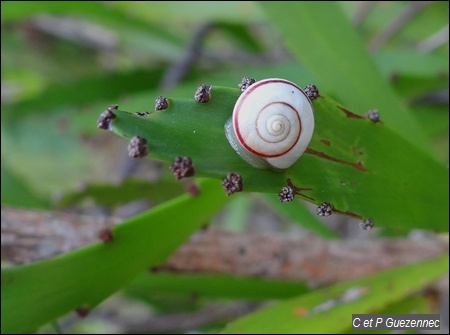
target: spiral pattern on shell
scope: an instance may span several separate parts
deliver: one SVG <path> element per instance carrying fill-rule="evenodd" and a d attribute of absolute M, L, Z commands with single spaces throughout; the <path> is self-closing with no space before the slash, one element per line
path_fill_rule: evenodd
<path fill-rule="evenodd" d="M 306 149 L 311 139 L 314 128 L 314 117 L 311 102 L 300 88 L 292 82 L 282 79 L 273 78 L 259 81 L 250 86 L 239 98 L 235 105 L 232 118 L 234 135 L 238 143 L 250 154 L 265 160 L 271 166 L 280 169 L 288 168 L 297 160 Z M 246 154 L 241 154 L 246 161 Z"/>
<path fill-rule="evenodd" d="M 247 132 L 241 136 L 245 148 L 255 154 L 261 157 L 277 157 L 289 151 L 297 142 L 300 136 L 301 130 L 301 121 L 297 113 L 293 107 L 283 102 L 273 102 L 262 108 L 255 116 L 253 125 L 248 121 Z M 237 129 L 242 130 L 239 124 Z"/>

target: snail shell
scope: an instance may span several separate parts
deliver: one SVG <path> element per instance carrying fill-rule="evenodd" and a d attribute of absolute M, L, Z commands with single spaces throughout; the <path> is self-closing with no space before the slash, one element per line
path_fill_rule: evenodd
<path fill-rule="evenodd" d="M 314 112 L 311 102 L 302 89 L 292 82 L 283 79 L 271 78 L 256 82 L 244 91 L 235 104 L 232 117 L 225 125 L 226 136 L 231 145 L 242 158 L 256 168 L 263 168 L 286 169 L 296 162 L 306 149 L 312 137 L 314 129 Z"/>

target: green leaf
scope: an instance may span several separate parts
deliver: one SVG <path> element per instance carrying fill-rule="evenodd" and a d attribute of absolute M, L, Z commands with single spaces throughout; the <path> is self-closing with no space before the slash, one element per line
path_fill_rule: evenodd
<path fill-rule="evenodd" d="M 449 128 L 449 109 L 448 105 L 416 105 L 411 109 L 414 115 L 420 122 L 422 126 L 430 137 L 435 137 L 442 136 L 440 137 L 448 136 Z"/>
<path fill-rule="evenodd" d="M 80 144 L 80 137 L 68 133 L 66 128 L 69 112 L 66 111 L 65 115 L 61 116 L 59 124 L 55 113 L 51 117 L 35 113 L 31 117 L 20 119 L 15 119 L 19 122 L 3 122 L 1 130 L 1 144 L 2 152 L 6 152 L 4 158 L 8 166 L 27 186 L 35 194 L 49 199 L 50 193 L 55 190 L 59 191 L 65 187 L 75 188 L 78 182 L 92 171 L 92 163 L 85 159 L 88 149 Z"/>
<path fill-rule="evenodd" d="M 408 296 L 400 301 L 388 305 L 380 310 L 377 311 L 377 314 L 432 314 L 436 312 L 430 305 L 431 305 L 428 300 L 429 298 L 423 294 L 419 292 L 414 295 Z M 365 330 L 364 333 L 367 334 L 391 334 L 393 331 L 385 330 Z M 341 332 L 347 334 L 361 334 L 361 330 L 353 330 L 351 324 L 347 329 Z"/>
<path fill-rule="evenodd" d="M 113 228 L 113 240 L 109 243 L 99 243 L 43 261 L 28 265 L 2 269 L 2 333 L 24 333 L 52 320 L 80 306 L 87 306 L 91 308 L 132 280 L 137 275 L 150 267 L 159 265 L 197 229 L 201 226 L 225 204 L 227 199 L 219 182 L 212 180 L 203 180 L 200 185 L 201 193 L 198 197 L 183 195 L 135 217 Z"/>
<path fill-rule="evenodd" d="M 385 125 L 383 115 L 380 123 L 374 123 L 349 111 L 332 100 L 324 96 L 314 101 L 315 115 L 315 133 L 307 151 L 292 167 L 285 171 L 259 170 L 249 165 L 232 149 L 225 136 L 224 125 L 231 116 L 234 105 L 240 93 L 238 89 L 212 87 L 210 102 L 201 104 L 192 99 L 169 99 L 169 109 L 151 112 L 148 116 L 140 117 L 130 112 L 116 111 L 117 117 L 113 121 L 113 131 L 122 137 L 129 138 L 138 135 L 147 139 L 150 155 L 172 163 L 177 156 L 188 156 L 192 158 L 197 175 L 224 179 L 228 173 L 239 173 L 243 179 L 244 191 L 257 192 L 270 192 L 275 199 L 289 177 L 296 186 L 313 188 L 303 193 L 319 204 L 324 201 L 330 202 L 339 211 L 355 217 L 373 218 L 377 227 L 387 227 L 407 229 L 420 228 L 448 231 L 448 211 L 442 210 L 448 203 L 448 170 L 421 150 L 404 139 Z M 288 203 L 284 206 L 294 206 Z"/>
<path fill-rule="evenodd" d="M 2 22 L 7 22 L 17 20 L 21 20 L 29 18 L 29 16 L 44 13 L 76 13 L 76 12 L 80 13 L 84 12 L 93 13 L 104 10 L 104 5 L 90 1 L 84 3 L 76 1 L 66 4 L 49 1 L 42 1 L 38 2 L 30 1 L 17 2 L 19 3 L 9 2 L 2 2 Z"/>
<path fill-rule="evenodd" d="M 361 40 L 338 4 L 333 2 L 297 2 L 293 3 L 269 1 L 260 3 L 270 21 L 278 28 L 282 35 L 284 41 L 291 51 L 307 68 L 314 76 L 321 93 L 335 97 L 356 114 L 363 115 L 369 110 L 377 108 L 380 112 L 386 125 L 396 131 L 409 141 L 428 153 L 430 148 L 428 139 L 424 135 L 419 126 L 408 113 L 395 94 L 387 80 L 383 77 L 366 50 Z"/>
<path fill-rule="evenodd" d="M 11 104 L 4 104 L 5 112 L 3 117 L 10 117 L 12 115 L 16 118 L 31 112 L 48 112 L 59 107 L 59 109 L 65 106 L 78 106 L 98 100 L 100 96 L 104 100 L 112 99 L 111 104 L 115 102 L 118 96 L 157 87 L 163 74 L 163 69 L 153 69 L 149 70 L 139 69 L 126 72 L 118 72 L 107 74 L 87 76 L 73 82 L 57 83 L 51 85 L 46 89 L 35 96 L 28 99 Z M 149 100 L 148 107 L 153 107 L 155 101 Z"/>
<path fill-rule="evenodd" d="M 422 53 L 400 50 L 391 50 L 387 51 L 381 51 L 374 55 L 374 59 L 383 73 L 387 76 L 395 74 L 405 74 L 425 77 L 430 76 L 434 77 L 446 73 L 448 74 L 449 69 L 448 54 L 426 53 Z"/>
<path fill-rule="evenodd" d="M 77 1 L 73 1 L 69 3 L 61 3 L 49 1 L 31 2 L 33 1 L 25 1 L 23 2 L 2 2 L 2 23 L 7 22 L 27 19 L 32 16 L 43 14 L 72 16 L 84 21 L 90 20 L 98 25 L 102 25 L 113 31 L 118 36 L 120 46 L 125 52 L 129 49 L 136 49 L 150 52 L 152 56 L 158 55 L 164 59 L 173 59 L 182 52 L 183 39 L 171 33 L 167 27 L 162 25 L 152 17 L 137 15 L 137 13 L 149 12 L 156 13 L 155 9 L 160 7 L 153 2 L 148 4 L 128 4 L 122 8 L 115 3 L 88 1 L 83 2 Z M 146 10 L 138 12 L 143 6 Z M 173 20 L 173 22 L 179 22 L 179 20 Z"/>
<path fill-rule="evenodd" d="M 239 50 L 249 52 L 259 53 L 264 51 L 263 45 L 253 35 L 246 25 L 242 24 L 225 22 L 216 22 L 214 27 L 229 36 L 237 46 Z"/>
<path fill-rule="evenodd" d="M 36 196 L 21 179 L 16 176 L 4 163 L 2 157 L 1 172 L 1 201 L 2 205 L 7 205 L 19 207 L 32 208 L 36 208 L 45 209 L 49 208 L 49 203 L 43 199 Z"/>
<path fill-rule="evenodd" d="M 423 10 L 404 26 L 404 28 L 400 31 L 396 37 L 401 38 L 409 45 L 413 42 L 417 42 L 430 37 L 431 35 L 444 28 L 449 23 L 449 3 L 445 1 L 437 1 L 429 3 Z M 408 6 L 409 2 L 404 5 Z"/>
<path fill-rule="evenodd" d="M 314 232 L 319 236 L 328 239 L 335 238 L 339 236 L 321 221 L 319 220 L 317 216 L 312 214 L 304 205 L 297 201 L 295 201 L 287 206 L 274 197 L 266 195 L 266 201 L 278 214 L 286 217 L 293 220 L 301 226 Z"/>
<path fill-rule="evenodd" d="M 236 194 L 227 206 L 225 211 L 226 215 L 225 214 L 223 225 L 224 229 L 234 231 L 243 231 L 247 226 L 249 215 L 250 217 L 252 207 L 255 202 L 248 194 Z"/>
<path fill-rule="evenodd" d="M 353 313 L 375 313 L 383 309 L 386 305 L 394 303 L 403 299 L 414 291 L 420 289 L 448 271 L 448 254 L 434 259 L 416 264 L 412 264 L 379 273 L 368 277 L 345 283 L 336 284 L 330 287 L 312 292 L 296 298 L 281 302 L 277 305 L 251 314 L 235 321 L 228 327 L 224 329 L 223 333 L 231 334 L 264 333 L 270 334 L 291 333 L 303 333 L 307 334 L 318 333 L 337 333 L 347 331 L 351 323 Z"/>
<path fill-rule="evenodd" d="M 141 292 L 150 295 L 165 292 L 192 295 L 196 295 L 201 297 L 234 299 L 243 300 L 255 300 L 282 299 L 292 297 L 309 291 L 307 284 L 303 283 L 288 281 L 272 280 L 260 278 L 236 277 L 228 275 L 191 275 L 169 274 L 162 273 L 160 274 L 144 274 L 137 277 L 130 285 L 127 289 L 127 292 L 136 293 Z"/>
<path fill-rule="evenodd" d="M 448 90 L 448 76 L 431 76 L 427 77 L 408 75 L 398 75 L 400 76 L 395 76 L 394 85 L 397 92 L 399 92 L 405 100 L 410 100 L 412 104 L 415 102 L 414 99 L 420 99 L 425 93 L 429 93 Z"/>
<path fill-rule="evenodd" d="M 233 1 L 228 1 L 209 3 L 199 1 L 183 2 L 172 2 L 168 1 L 160 2 L 146 2 L 134 3 L 126 1 L 121 1 L 110 4 L 116 8 L 123 8 L 126 12 L 131 13 L 135 16 L 162 24 L 169 22 L 179 22 L 184 24 L 194 22 L 194 23 L 205 22 L 223 21 L 236 22 L 252 22 L 261 18 L 261 10 L 251 2 Z"/>
<path fill-rule="evenodd" d="M 109 184 L 90 184 L 82 191 L 73 192 L 66 194 L 59 200 L 58 205 L 64 207 L 78 203 L 87 198 L 93 199 L 97 205 L 113 207 L 114 206 L 121 205 L 136 200 L 145 199 L 159 203 L 169 199 L 183 192 L 182 185 L 173 181 L 161 180 L 157 182 L 153 183 L 143 180 L 128 178 L 121 185 Z"/>

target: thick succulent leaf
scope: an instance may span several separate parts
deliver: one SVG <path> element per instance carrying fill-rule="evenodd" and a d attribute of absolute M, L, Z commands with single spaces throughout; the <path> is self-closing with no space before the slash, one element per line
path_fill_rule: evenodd
<path fill-rule="evenodd" d="M 166 110 L 152 112 L 143 118 L 127 111 L 116 111 L 117 116 L 112 123 L 113 131 L 121 136 L 128 138 L 138 135 L 147 139 L 150 155 L 172 163 L 177 156 L 189 156 L 193 161 L 197 175 L 224 179 L 228 173 L 239 173 L 243 179 L 244 191 L 272 193 L 274 198 L 286 184 L 289 177 L 297 187 L 313 188 L 304 192 L 305 199 L 318 204 L 324 201 L 330 202 L 337 211 L 359 218 L 373 218 L 377 226 L 408 229 L 421 228 L 444 231 L 448 229 L 448 211 L 444 211 L 448 203 L 448 169 L 386 126 L 383 121 L 376 123 L 353 113 L 329 98 L 322 96 L 313 103 L 315 110 L 315 133 L 307 151 L 292 167 L 285 171 L 262 170 L 254 168 L 242 159 L 229 144 L 225 135 L 224 125 L 231 116 L 234 105 L 240 93 L 239 89 L 213 87 L 209 103 L 200 103 L 192 99 L 169 99 L 169 106 Z"/>
<path fill-rule="evenodd" d="M 377 313 L 388 305 L 400 301 L 416 290 L 431 282 L 448 271 L 448 254 L 437 258 L 416 264 L 412 264 L 379 273 L 368 277 L 345 283 L 337 284 L 330 287 L 312 292 L 296 298 L 284 301 L 275 306 L 253 313 L 234 322 L 222 332 L 230 334 L 266 333 L 270 334 L 289 333 L 341 333 L 347 331 L 351 322 L 352 313 Z"/>

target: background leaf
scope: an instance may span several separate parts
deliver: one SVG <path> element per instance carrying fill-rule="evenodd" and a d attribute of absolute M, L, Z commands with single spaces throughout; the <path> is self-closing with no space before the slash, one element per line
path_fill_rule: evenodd
<path fill-rule="evenodd" d="M 287 300 L 274 306 L 255 312 L 236 321 L 222 331 L 225 333 L 230 334 L 255 333 L 263 332 L 271 334 L 280 333 L 318 333 L 343 332 L 347 330 L 353 314 L 375 313 L 389 304 L 399 301 L 425 284 L 431 282 L 448 271 L 448 255 L 431 260 L 387 271 L 365 278 L 346 283 L 337 284 L 327 288 L 306 294 L 300 297 Z M 319 322 L 325 318 L 328 322 Z"/>
<path fill-rule="evenodd" d="M 21 333 L 33 330 L 37 327 L 81 306 L 94 307 L 104 299 L 129 282 L 137 275 L 145 270 L 158 265 L 169 255 L 227 201 L 220 184 L 210 180 L 204 180 L 200 186 L 202 195 L 195 197 L 184 195 L 133 218 L 113 228 L 114 240 L 108 244 L 100 243 L 44 261 L 2 270 L 2 306 L 7 313 L 2 313 L 2 332 L 12 333 Z"/>
<path fill-rule="evenodd" d="M 161 273 L 152 275 L 144 274 L 139 276 L 128 286 L 127 291 L 133 293 L 140 292 L 150 294 L 163 292 L 195 295 L 203 297 L 246 300 L 257 301 L 271 299 L 282 299 L 295 296 L 308 291 L 307 285 L 303 283 L 288 281 L 280 281 L 257 278 L 238 277 L 226 275 L 182 275 Z"/>
<path fill-rule="evenodd" d="M 418 125 L 403 106 L 366 51 L 364 46 L 337 3 L 313 2 L 299 2 L 292 4 L 273 2 L 260 2 L 261 7 L 265 10 L 266 14 L 281 32 L 285 43 L 299 60 L 305 64 L 314 74 L 316 84 L 322 92 L 334 97 L 340 101 L 356 114 L 363 115 L 369 110 L 375 108 L 379 110 L 386 124 L 410 141 L 425 151 L 430 152 L 429 143 Z M 317 16 L 321 18 L 320 25 L 317 21 Z"/>

